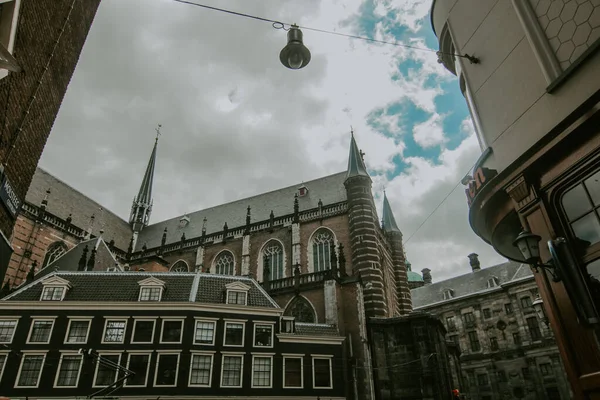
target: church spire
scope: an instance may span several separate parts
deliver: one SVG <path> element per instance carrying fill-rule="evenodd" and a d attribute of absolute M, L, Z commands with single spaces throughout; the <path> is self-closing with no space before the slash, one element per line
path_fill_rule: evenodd
<path fill-rule="evenodd" d="M 382 219 L 383 225 L 383 230 L 386 232 L 393 232 L 402 233 L 398 227 L 396 222 L 390 205 L 385 193 L 384 191 L 383 208 L 383 215 Z"/>
<path fill-rule="evenodd" d="M 351 133 L 351 138 L 347 172 L 346 179 L 357 176 L 365 176 L 370 178 L 364 163 L 363 157 L 364 153 L 358 149 L 352 130 Z"/>
<path fill-rule="evenodd" d="M 156 159 L 157 147 L 161 126 L 160 123 L 156 129 L 157 133 L 154 146 L 139 190 L 138 195 L 134 198 L 129 222 L 133 226 L 133 230 L 137 232 L 141 231 L 144 227 L 148 225 L 152 207 L 152 188 Z"/>

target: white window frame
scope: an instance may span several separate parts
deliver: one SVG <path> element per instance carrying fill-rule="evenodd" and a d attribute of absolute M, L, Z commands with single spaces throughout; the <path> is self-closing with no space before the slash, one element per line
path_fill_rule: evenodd
<path fill-rule="evenodd" d="M 14 5 L 11 24 L 9 34 L 8 40 L 8 44 L 5 49 L 12 55 L 14 51 L 14 46 L 19 17 L 20 11 L 21 0 L 0 0 L 0 3 L 7 3 L 14 2 Z M 2 68 L 0 71 L 0 80 L 8 76 L 9 70 Z"/>
<path fill-rule="evenodd" d="M 304 389 L 304 355 L 283 355 L 283 368 L 282 387 L 286 389 Z M 300 372 L 300 386 L 286 386 L 285 382 L 286 374 L 286 359 L 300 359 L 301 363 Z"/>
<path fill-rule="evenodd" d="M 268 389 L 273 388 L 273 371 L 274 367 L 273 362 L 273 354 L 267 353 L 253 353 L 252 358 L 252 362 L 251 367 L 252 365 L 251 382 L 251 388 Z M 255 376 L 254 362 L 256 358 L 266 358 L 270 360 L 270 369 L 269 386 L 256 386 L 254 383 L 254 374 Z"/>
<path fill-rule="evenodd" d="M 59 362 L 53 386 L 53 388 L 75 388 L 79 386 L 79 382 L 81 374 L 84 358 L 83 354 L 76 352 L 65 352 L 61 353 Z M 61 368 L 63 364 L 63 358 L 66 356 L 76 356 L 80 358 L 79 368 L 77 374 L 75 385 L 65 386 L 58 386 L 58 381 L 60 374 Z"/>
<path fill-rule="evenodd" d="M 73 318 L 69 318 L 69 322 L 67 328 L 64 340 L 64 344 L 84 344 L 88 342 L 90 330 L 91 330 L 92 318 L 88 318 L 72 317 Z M 68 341 L 71 328 L 72 324 L 73 321 L 78 322 L 88 322 L 88 326 L 85 338 L 85 341 L 81 342 L 70 342 Z"/>
<path fill-rule="evenodd" d="M 45 301 L 43 302 L 52 301 L 63 301 L 66 295 L 67 290 L 67 286 L 61 285 L 45 285 L 43 288 L 42 293 L 40 297 L 40 301 Z M 44 299 L 46 291 L 52 289 L 62 289 L 62 293 L 61 294 L 60 299 Z"/>
<path fill-rule="evenodd" d="M 239 290 L 227 290 L 226 295 L 226 304 L 231 305 L 237 306 L 244 305 L 242 306 L 247 306 L 248 300 L 248 293 L 247 291 Z M 232 293 L 243 294 L 244 296 L 244 301 L 242 304 L 238 303 L 230 302 L 229 295 Z"/>
<path fill-rule="evenodd" d="M 130 341 L 131 344 L 151 344 L 154 342 L 154 338 L 156 330 L 156 319 L 148 318 L 134 318 L 134 322 Z M 144 322 L 152 322 L 153 324 L 151 339 L 149 342 L 142 342 L 134 341 L 137 325 L 139 321 Z"/>
<path fill-rule="evenodd" d="M 127 331 L 128 319 L 126 318 L 114 318 L 106 317 L 105 320 L 104 328 L 101 341 L 101 344 L 124 344 Z M 122 322 L 126 323 L 123 329 L 123 340 L 119 342 L 105 341 L 106 336 L 107 328 L 109 322 Z"/>
<path fill-rule="evenodd" d="M 196 319 L 195 322 L 194 326 L 193 343 L 194 345 L 207 346 L 214 346 L 215 344 L 217 329 L 217 321 L 215 320 L 203 319 Z M 209 323 L 213 325 L 212 343 L 200 343 L 196 341 L 196 334 L 198 327 L 199 322 L 200 323 Z"/>
<path fill-rule="evenodd" d="M 32 318 L 32 320 L 30 326 L 29 332 L 26 343 L 29 344 L 49 344 L 51 340 L 54 327 L 55 327 L 55 316 L 54 318 L 50 317 L 45 317 L 47 318 Z M 36 322 L 51 322 L 51 328 L 50 328 L 48 336 L 47 341 L 43 342 L 33 342 L 31 341 L 31 337 L 33 332 L 34 326 Z"/>
<path fill-rule="evenodd" d="M 146 366 L 146 369 L 144 383 L 143 385 L 138 385 L 128 384 L 127 378 L 124 383 L 124 387 L 135 387 L 139 388 L 148 386 L 149 370 L 150 365 L 152 360 L 152 351 L 128 351 L 127 360 L 127 368 L 129 369 L 130 364 L 132 356 L 148 356 L 148 362 Z"/>
<path fill-rule="evenodd" d="M 159 302 L 162 300 L 162 296 L 164 291 L 163 287 L 156 285 L 148 285 L 140 287 L 138 301 L 143 302 Z M 154 289 L 158 289 L 159 293 L 158 298 L 157 300 L 153 299 L 142 299 L 142 294 L 143 296 L 144 291 L 150 291 Z"/>
<path fill-rule="evenodd" d="M 182 342 L 183 335 L 184 331 L 185 320 L 182 318 L 164 318 L 166 319 L 162 319 L 161 328 L 161 332 L 159 340 L 160 345 L 161 344 L 181 344 Z M 175 342 L 171 342 L 163 341 L 163 336 L 166 322 L 180 322 L 181 326 L 179 341 Z"/>
<path fill-rule="evenodd" d="M 3 377 L 3 373 L 5 369 L 9 354 L 10 354 L 10 350 L 4 350 L 0 351 L 0 357 L 4 356 L 5 357 L 4 364 L 1 366 L 0 371 L 0 381 L 1 381 Z"/>
<path fill-rule="evenodd" d="M 312 377 L 313 389 L 333 389 L 333 383 L 332 364 L 332 360 L 333 356 L 329 355 L 311 355 L 312 357 Z M 315 376 L 316 378 L 315 369 L 315 360 L 328 360 L 329 362 L 330 387 L 317 387 L 315 383 Z"/>
<path fill-rule="evenodd" d="M 19 318 L 17 317 L 15 318 L 0 318 L 0 321 L 7 321 L 11 322 L 11 321 L 15 323 L 14 326 L 12 333 L 12 334 L 9 341 L 0 341 L 0 344 L 11 344 L 14 339 L 15 334 L 19 323 Z"/>
<path fill-rule="evenodd" d="M 180 361 L 180 352 L 172 351 L 166 351 L 162 352 L 159 352 L 157 356 L 155 369 L 153 387 L 177 387 Z M 177 360 L 175 374 L 175 383 L 172 385 L 158 385 L 157 382 L 158 373 L 160 365 L 160 361 L 161 357 L 166 355 L 177 355 Z"/>
<path fill-rule="evenodd" d="M 237 353 L 221 352 L 222 356 L 221 361 L 221 366 L 220 383 L 219 387 L 224 388 L 241 388 L 243 385 L 244 369 L 244 365 L 245 353 Z M 224 373 L 224 361 L 225 357 L 232 357 L 241 358 L 240 373 L 240 380 L 239 385 L 235 386 L 223 385 Z"/>
<path fill-rule="evenodd" d="M 253 347 L 264 348 L 273 348 L 274 344 L 275 322 L 259 321 L 254 321 L 253 336 Z M 260 326 L 270 326 L 271 328 L 271 345 L 267 346 L 259 345 L 256 344 L 256 335 L 257 327 Z"/>
<path fill-rule="evenodd" d="M 38 388 L 40 383 L 41 375 L 44 369 L 47 352 L 23 352 L 20 364 L 15 383 L 15 388 Z M 37 380 L 37 384 L 34 386 L 25 386 L 19 385 L 19 383 L 21 376 L 23 366 L 27 356 L 41 356 L 43 357 L 41 366 L 38 375 Z"/>
<path fill-rule="evenodd" d="M 138 298 L 138 302 L 160 302 L 164 293 L 165 286 L 165 282 L 152 276 L 137 282 L 140 287 Z M 151 289 L 153 288 L 160 288 L 159 300 L 141 300 L 144 289 Z"/>
<path fill-rule="evenodd" d="M 96 365 L 92 383 L 92 387 L 95 388 L 100 388 L 107 387 L 110 385 L 97 385 L 96 382 L 100 364 L 98 359 L 96 359 L 95 363 Z M 102 357 L 109 356 L 118 356 L 117 364 L 121 366 L 122 352 L 120 351 L 118 352 L 100 352 L 99 351 L 98 356 Z M 117 370 L 115 370 L 115 379 L 112 383 L 117 382 L 115 381 L 119 379 L 118 373 L 120 372 Z"/>
<path fill-rule="evenodd" d="M 188 381 L 188 387 L 211 387 L 212 380 L 213 376 L 214 366 L 214 357 L 215 351 L 196 351 L 192 350 L 191 352 L 189 372 Z M 209 381 L 208 385 L 198 384 L 192 384 L 191 380 L 192 376 L 192 369 L 193 361 L 195 356 L 210 356 L 210 362 Z"/>
<path fill-rule="evenodd" d="M 244 347 L 245 341 L 245 334 L 246 322 L 248 321 L 242 320 L 226 320 L 224 324 L 223 337 L 223 346 L 228 347 Z M 227 330 L 227 326 L 230 325 L 235 325 L 242 325 L 242 342 L 240 345 L 236 345 L 228 344 L 226 342 L 227 334 L 226 336 Z"/>

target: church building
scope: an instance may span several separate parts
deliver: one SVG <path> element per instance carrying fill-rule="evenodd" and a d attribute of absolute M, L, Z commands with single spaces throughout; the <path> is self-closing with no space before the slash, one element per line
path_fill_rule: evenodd
<path fill-rule="evenodd" d="M 353 398 L 372 399 L 375 395 L 367 322 L 371 318 L 394 318 L 408 315 L 412 310 L 402 235 L 384 193 L 383 214 L 379 219 L 372 190 L 372 182 L 353 134 L 351 136 L 347 170 L 310 181 L 157 222 L 151 220 L 152 208 L 168 206 L 153 203 L 152 191 L 154 174 L 159 173 L 157 137 L 138 192 L 133 201 L 129 220 L 125 220 L 38 167 L 10 240 L 14 249 L 2 292 L 7 293 L 37 275 L 66 270 L 75 266 L 80 271 L 174 272 L 245 276 L 255 279 L 284 311 L 284 315 L 293 316 L 299 323 L 322 323 L 336 326 L 344 342 L 348 363 L 348 384 Z"/>

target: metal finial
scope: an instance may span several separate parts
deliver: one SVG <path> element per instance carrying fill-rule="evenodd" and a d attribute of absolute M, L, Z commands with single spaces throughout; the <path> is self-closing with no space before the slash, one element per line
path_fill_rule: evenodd
<path fill-rule="evenodd" d="M 157 131 L 156 140 L 155 138 L 156 142 L 157 142 L 161 133 L 160 130 L 162 126 L 162 124 L 158 124 L 157 128 L 155 128 L 156 133 Z"/>

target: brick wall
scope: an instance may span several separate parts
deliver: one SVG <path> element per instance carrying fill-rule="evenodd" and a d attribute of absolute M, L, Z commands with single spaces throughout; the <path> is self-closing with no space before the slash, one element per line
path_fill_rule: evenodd
<path fill-rule="evenodd" d="M 13 235 L 11 243 L 14 249 L 5 277 L 5 281 L 10 281 L 12 286 L 19 285 L 25 278 L 34 260 L 37 264 L 38 268 L 42 268 L 48 247 L 56 242 L 62 242 L 70 249 L 79 243 L 79 239 L 31 218 L 27 214 L 23 213 L 17 217 L 13 231 Z"/>
<path fill-rule="evenodd" d="M 75 1 L 71 0 L 22 0 L 19 12 L 19 16 L 13 54 L 23 68 L 25 72 L 11 73 L 0 81 L 0 163 L 4 164 L 6 176 L 11 183 L 18 197 L 23 201 L 40 157 L 52 127 L 97 9 L 100 0 Z M 4 207 L 0 207 L 0 230 L 10 238 L 15 221 L 7 212 Z M 72 4 L 73 8 L 63 34 L 51 59 L 50 55 L 60 31 L 64 24 Z M 39 84 L 39 88 L 29 113 L 25 113 Z M 48 70 L 44 75 L 45 65 L 49 62 Z"/>

